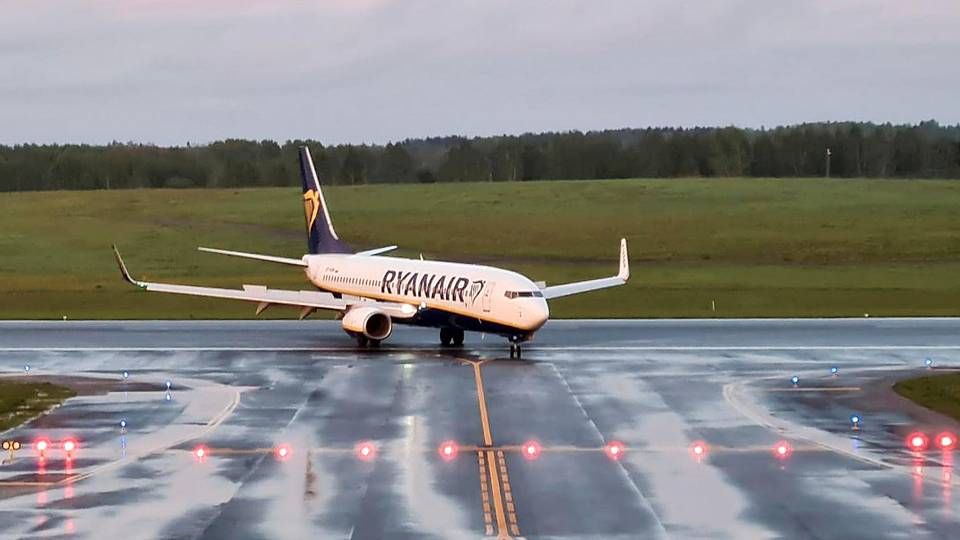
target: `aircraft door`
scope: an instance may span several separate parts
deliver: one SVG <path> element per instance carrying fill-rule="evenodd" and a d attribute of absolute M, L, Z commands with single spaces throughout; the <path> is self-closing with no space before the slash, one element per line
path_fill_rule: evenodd
<path fill-rule="evenodd" d="M 489 312 L 491 309 L 491 295 L 494 288 L 495 283 L 492 282 L 488 283 L 483 292 L 482 301 L 482 308 L 484 312 Z"/>

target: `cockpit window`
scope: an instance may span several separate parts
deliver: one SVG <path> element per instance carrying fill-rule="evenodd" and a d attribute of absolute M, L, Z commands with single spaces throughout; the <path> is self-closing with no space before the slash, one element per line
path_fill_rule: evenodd
<path fill-rule="evenodd" d="M 542 291 L 536 290 L 538 291 L 505 291 L 505 297 L 509 299 L 519 298 L 538 297 L 543 297 Z"/>

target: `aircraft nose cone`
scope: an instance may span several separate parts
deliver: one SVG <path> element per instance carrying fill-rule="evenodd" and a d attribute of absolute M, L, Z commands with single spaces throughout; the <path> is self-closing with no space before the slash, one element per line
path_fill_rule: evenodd
<path fill-rule="evenodd" d="M 537 299 L 538 301 L 530 308 L 530 321 L 534 328 L 538 328 L 544 325 L 549 317 L 549 309 L 545 300 Z"/>

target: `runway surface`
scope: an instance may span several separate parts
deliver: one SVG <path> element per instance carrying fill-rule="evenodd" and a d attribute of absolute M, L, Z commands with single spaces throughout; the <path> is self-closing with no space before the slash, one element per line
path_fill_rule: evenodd
<path fill-rule="evenodd" d="M 335 322 L 0 322 L 0 369 L 8 376 L 83 376 L 119 382 L 110 393 L 75 397 L 48 415 L 2 435 L 26 446 L 0 466 L 0 532 L 4 537 L 179 538 L 952 538 L 960 523 L 952 451 L 909 452 L 903 439 L 917 429 L 931 436 L 958 426 L 904 402 L 887 390 L 894 378 L 960 367 L 960 319 L 704 321 L 553 321 L 525 348 L 523 361 L 509 360 L 502 339 L 469 335 L 463 350 L 440 349 L 434 331 L 400 328 L 381 351 L 358 351 Z M 42 461 L 31 444 L 41 437 L 53 443 Z M 81 447 L 67 460 L 61 441 L 75 437 Z M 860 430 L 851 429 L 850 414 L 863 417 Z M 774 450 L 783 441 L 784 457 Z"/>

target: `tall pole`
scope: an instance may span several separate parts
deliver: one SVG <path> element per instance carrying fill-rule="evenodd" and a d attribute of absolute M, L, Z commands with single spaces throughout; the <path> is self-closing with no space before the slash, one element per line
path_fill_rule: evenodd
<path fill-rule="evenodd" d="M 825 174 L 825 178 L 830 178 L 831 164 L 831 150 L 828 146 L 826 149 L 825 161 L 826 159 Z"/>

